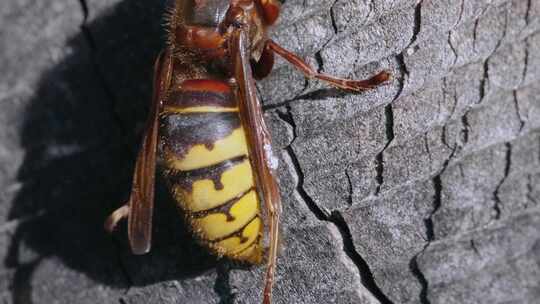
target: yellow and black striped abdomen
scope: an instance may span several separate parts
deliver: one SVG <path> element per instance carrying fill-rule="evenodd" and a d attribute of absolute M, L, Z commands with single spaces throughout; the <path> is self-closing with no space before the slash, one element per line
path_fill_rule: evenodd
<path fill-rule="evenodd" d="M 229 87 L 226 83 L 214 80 L 190 80 L 183 83 L 180 89 L 171 93 L 160 118 L 161 151 L 166 165 L 165 175 L 174 198 L 186 214 L 191 225 L 198 238 L 207 246 L 219 255 L 223 255 L 233 259 L 255 263 L 262 262 L 261 236 L 263 229 L 259 201 L 249 156 L 245 133 L 240 120 L 237 104 Z"/>

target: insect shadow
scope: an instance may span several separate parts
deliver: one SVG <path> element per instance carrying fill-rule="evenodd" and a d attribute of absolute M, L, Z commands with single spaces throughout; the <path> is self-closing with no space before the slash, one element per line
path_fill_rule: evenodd
<path fill-rule="evenodd" d="M 80 31 L 65 46 L 66 58 L 42 75 L 39 85 L 26 111 L 21 133 L 21 142 L 25 149 L 25 158 L 17 177 L 22 186 L 9 213 L 9 219 L 24 219 L 14 232 L 4 264 L 15 271 L 11 287 L 14 303 L 32 303 L 32 282 L 35 271 L 44 260 L 52 258 L 102 284 L 121 289 L 131 286 L 140 286 L 170 279 L 183 279 L 196 276 L 217 266 L 218 280 L 213 288 L 225 304 L 231 296 L 226 268 L 194 242 L 165 190 L 158 181 L 154 227 L 153 251 L 147 256 L 134 256 L 130 254 L 125 225 L 120 225 L 119 230 L 114 236 L 107 235 L 103 228 L 103 223 L 108 214 L 123 203 L 129 195 L 136 151 L 150 100 L 153 61 L 163 45 L 164 33 L 162 26 L 163 1 L 131 1 L 125 0 L 104 15 L 82 26 Z"/>

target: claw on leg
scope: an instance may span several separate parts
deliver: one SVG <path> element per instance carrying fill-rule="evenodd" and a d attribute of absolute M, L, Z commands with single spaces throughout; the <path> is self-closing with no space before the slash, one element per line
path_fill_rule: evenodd
<path fill-rule="evenodd" d="M 130 207 L 129 209 L 129 204 L 126 204 L 116 210 L 109 216 L 105 222 L 104 227 L 107 232 L 112 233 L 120 220 L 127 217 L 129 213 Z"/>

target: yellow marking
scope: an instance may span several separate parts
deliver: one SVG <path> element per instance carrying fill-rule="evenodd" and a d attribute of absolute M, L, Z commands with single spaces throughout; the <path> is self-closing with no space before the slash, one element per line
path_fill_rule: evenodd
<path fill-rule="evenodd" d="M 214 240 L 223 237 L 241 229 L 245 225 L 259 213 L 259 206 L 256 192 L 252 190 L 243 196 L 241 199 L 234 203 L 230 210 L 230 214 L 235 220 L 227 222 L 227 216 L 222 213 L 213 213 L 208 215 L 203 218 L 194 220 L 193 223 L 196 227 L 202 229 L 202 238 L 209 240 Z"/>
<path fill-rule="evenodd" d="M 230 168 L 223 173 L 221 177 L 221 182 L 224 188 L 220 190 L 215 189 L 214 181 L 208 179 L 198 180 L 193 183 L 191 193 L 188 189 L 184 189 L 176 185 L 174 190 L 176 201 L 182 203 L 183 207 L 186 211 L 196 212 L 211 209 L 221 205 L 230 200 L 247 191 L 254 186 L 252 171 L 249 159 L 245 159 L 244 161 Z"/>
<path fill-rule="evenodd" d="M 257 216 L 250 224 L 246 226 L 242 232 L 242 237 L 246 238 L 245 242 L 241 243 L 241 238 L 234 236 L 221 241 L 215 244 L 219 251 L 224 251 L 225 255 L 234 257 L 236 253 L 238 253 L 252 245 L 257 239 L 260 233 L 262 228 L 262 224 L 261 220 Z"/>
<path fill-rule="evenodd" d="M 169 113 L 180 113 L 178 114 L 187 113 L 211 113 L 232 112 L 237 112 L 239 111 L 238 107 L 230 108 L 230 107 L 208 106 L 197 106 L 185 108 L 166 106 L 164 110 L 164 112 Z"/>
<path fill-rule="evenodd" d="M 253 264 L 259 264 L 263 262 L 264 252 L 261 247 L 260 243 L 255 243 L 245 250 L 239 253 L 232 256 L 230 257 L 236 260 L 243 261 Z"/>
<path fill-rule="evenodd" d="M 184 158 L 180 159 L 174 158 L 169 155 L 166 160 L 168 167 L 178 170 L 185 171 L 202 168 L 217 164 L 225 160 L 244 155 L 248 155 L 248 150 L 246 142 L 246 137 L 243 128 L 241 127 L 236 129 L 226 138 L 216 141 L 212 149 L 210 150 L 203 144 L 199 144 L 192 147 L 185 156 Z"/>

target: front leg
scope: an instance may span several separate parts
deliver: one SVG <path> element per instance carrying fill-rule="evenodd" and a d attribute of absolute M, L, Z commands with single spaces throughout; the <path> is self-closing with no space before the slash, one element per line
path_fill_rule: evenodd
<path fill-rule="evenodd" d="M 273 41 L 268 39 L 265 46 L 262 59 L 269 58 L 271 52 L 279 55 L 301 71 L 306 77 L 318 79 L 328 83 L 338 88 L 355 91 L 361 91 L 373 88 L 387 82 L 390 78 L 390 74 L 385 71 L 380 72 L 368 79 L 362 80 L 357 80 L 345 79 L 336 77 L 322 73 L 316 71 L 297 55 L 285 49 Z M 262 60 L 254 69 L 259 73 L 265 73 L 269 64 L 268 61 Z"/>

